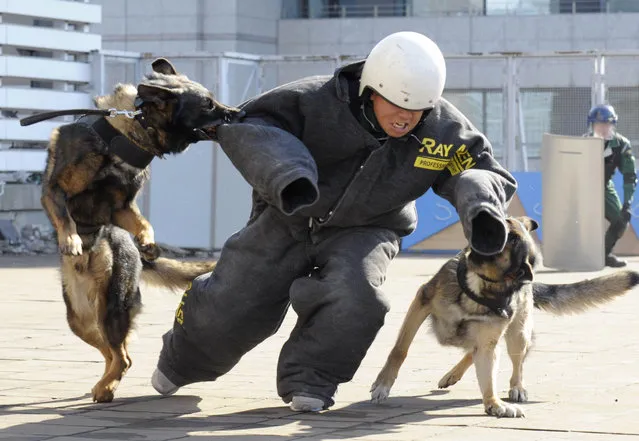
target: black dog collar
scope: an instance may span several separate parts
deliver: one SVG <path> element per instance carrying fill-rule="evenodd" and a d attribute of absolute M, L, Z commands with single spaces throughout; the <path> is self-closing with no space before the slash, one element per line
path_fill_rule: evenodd
<path fill-rule="evenodd" d="M 457 268 L 457 280 L 462 292 L 472 300 L 477 303 L 487 307 L 497 315 L 507 319 L 512 317 L 513 311 L 510 304 L 513 292 L 494 298 L 479 296 L 472 292 L 467 282 L 467 271 L 468 269 L 465 257 L 460 257 Z M 493 281 L 487 278 L 481 277 L 483 279 L 495 283 L 500 283 L 500 281 Z"/>
<path fill-rule="evenodd" d="M 105 118 L 98 115 L 82 116 L 76 122 L 87 126 L 94 130 L 107 146 L 109 153 L 116 155 L 128 164 L 139 169 L 143 169 L 147 167 L 155 157 L 155 155 L 141 148 L 107 122 Z"/>

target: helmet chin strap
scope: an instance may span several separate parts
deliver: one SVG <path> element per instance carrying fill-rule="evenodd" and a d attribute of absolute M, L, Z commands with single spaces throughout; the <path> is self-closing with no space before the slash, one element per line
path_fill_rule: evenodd
<path fill-rule="evenodd" d="M 369 90 L 361 96 L 360 115 L 360 124 L 375 137 L 379 139 L 386 138 L 388 137 L 377 120 L 370 97 L 371 95 Z"/>
<path fill-rule="evenodd" d="M 371 99 L 371 90 L 367 88 L 360 98 L 361 102 L 360 107 L 360 113 L 358 120 L 363 127 L 379 140 L 387 139 L 389 136 L 383 129 L 379 123 L 374 112 L 373 103 Z M 424 110 L 419 122 L 411 131 L 411 133 L 422 124 L 424 120 L 427 116 L 431 109 Z"/>
<path fill-rule="evenodd" d="M 379 132 L 383 132 L 383 130 L 378 122 L 373 109 L 372 103 L 368 100 L 363 102 L 361 106 L 361 114 L 363 118 L 369 126 L 368 128 L 372 131 Z"/>

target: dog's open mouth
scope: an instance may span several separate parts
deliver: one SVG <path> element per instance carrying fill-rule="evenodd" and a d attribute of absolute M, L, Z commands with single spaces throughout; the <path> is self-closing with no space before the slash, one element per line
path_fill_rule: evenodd
<path fill-rule="evenodd" d="M 212 127 L 208 128 L 199 128 L 194 130 L 198 135 L 201 139 L 213 139 L 216 133 L 216 127 Z"/>
<path fill-rule="evenodd" d="M 193 128 L 191 132 L 191 142 L 203 141 L 216 140 L 217 131 L 217 124 L 213 126 L 208 126 L 197 128 Z"/>
<path fill-rule="evenodd" d="M 193 129 L 193 136 L 201 140 L 217 140 L 217 129 L 220 124 L 225 124 L 225 119 L 221 118 L 212 123 L 205 126 Z"/>
<path fill-rule="evenodd" d="M 206 136 L 210 139 L 215 139 L 217 135 L 217 125 L 213 126 L 210 126 L 199 129 L 195 129 L 200 131 Z"/>
<path fill-rule="evenodd" d="M 217 140 L 217 129 L 220 125 L 224 124 L 228 124 L 240 121 L 245 115 L 245 111 L 225 110 L 219 118 L 210 123 L 202 127 L 193 130 L 198 133 L 200 140 Z"/>
<path fill-rule="evenodd" d="M 212 139 L 210 134 L 204 129 L 197 128 L 193 128 L 195 129 L 192 129 L 189 135 L 187 135 L 186 140 L 190 143 L 194 143 L 194 142 L 210 140 Z"/>

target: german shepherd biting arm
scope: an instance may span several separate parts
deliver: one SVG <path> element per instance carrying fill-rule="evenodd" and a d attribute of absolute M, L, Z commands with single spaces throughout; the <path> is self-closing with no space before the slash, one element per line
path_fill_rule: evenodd
<path fill-rule="evenodd" d="M 72 331 L 87 343 L 97 348 L 105 358 L 105 373 L 92 390 L 93 401 L 110 402 L 122 377 L 131 365 L 131 358 L 127 350 L 127 339 L 135 317 L 141 309 L 140 279 L 175 290 L 184 289 L 197 276 L 212 271 L 215 262 L 184 262 L 158 257 L 159 250 L 155 243 L 153 228 L 140 212 L 134 201 L 149 175 L 149 164 L 154 157 L 183 152 L 191 143 L 209 139 L 208 127 L 224 117 L 236 114 L 237 110 L 218 103 L 207 89 L 177 72 L 168 60 L 160 58 L 152 63 L 153 71 L 136 87 L 129 84 L 117 84 L 112 94 L 95 98 L 96 107 L 103 109 L 141 110 L 141 115 L 135 119 L 121 117 L 85 116 L 74 122 L 55 129 L 50 138 L 41 202 L 56 232 L 61 256 L 61 278 L 68 323 Z"/>
<path fill-rule="evenodd" d="M 510 383 L 509 400 L 515 402 L 527 401 L 528 395 L 523 383 L 523 362 L 532 345 L 534 308 L 542 309 L 556 314 L 577 313 L 609 301 L 627 292 L 639 284 L 639 272 L 626 270 L 570 284 L 551 285 L 533 282 L 534 268 L 539 265 L 541 257 L 530 234 L 538 226 L 535 221 L 526 217 L 507 219 L 509 230 L 508 241 L 503 251 L 495 256 L 482 256 L 468 248 L 445 264 L 431 280 L 420 287 L 406 315 L 395 344 L 371 389 L 373 402 L 381 402 L 387 398 L 418 329 L 429 316 L 439 344 L 459 347 L 465 350 L 465 354 L 459 363 L 443 376 L 437 386 L 447 388 L 460 380 L 468 368 L 474 364 L 486 414 L 502 417 L 522 417 L 524 413 L 520 406 L 502 401 L 495 395 L 497 344 L 503 336 L 513 367 Z"/>

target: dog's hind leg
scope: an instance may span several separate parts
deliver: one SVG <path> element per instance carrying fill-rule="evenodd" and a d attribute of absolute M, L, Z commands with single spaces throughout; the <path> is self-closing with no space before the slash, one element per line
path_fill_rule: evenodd
<path fill-rule="evenodd" d="M 99 402 L 107 402 L 111 401 L 122 374 L 129 365 L 126 350 L 122 348 L 124 337 L 113 343 L 107 324 L 118 325 L 119 320 L 113 320 L 109 312 L 109 299 L 113 276 L 113 254 L 106 240 L 100 240 L 92 250 L 80 256 L 62 256 L 62 267 L 63 294 L 67 308 L 67 320 L 72 331 L 84 341 L 99 350 L 105 359 L 105 368 L 103 376 L 92 389 L 93 400 Z M 137 297 L 133 296 L 131 300 L 134 306 Z M 125 336 L 129 326 L 128 319 L 125 328 Z"/>
<path fill-rule="evenodd" d="M 463 376 L 468 369 L 473 363 L 473 353 L 468 351 L 464 356 L 453 368 L 442 377 L 438 384 L 438 388 L 446 388 L 451 386 L 457 383 Z"/>
<path fill-rule="evenodd" d="M 81 310 L 76 312 L 73 307 L 70 299 L 73 294 L 73 288 L 65 288 L 63 285 L 63 296 L 67 309 L 67 321 L 72 332 L 86 343 L 98 349 L 105 359 L 105 366 L 103 376 L 105 376 L 109 370 L 113 359 L 112 353 L 96 321 L 93 311 L 89 314 Z M 86 295 L 84 292 L 79 294 Z"/>
<path fill-rule="evenodd" d="M 114 398 L 114 393 L 123 377 L 132 365 L 132 361 L 127 348 L 127 340 L 134 318 L 140 310 L 140 291 L 136 286 L 135 293 L 128 293 L 124 302 L 113 302 L 113 298 L 109 299 L 104 325 L 104 331 L 106 335 L 105 347 L 110 353 L 111 361 L 108 365 L 104 375 L 92 390 L 94 401 L 103 402 L 110 402 Z M 110 285 L 116 284 L 127 287 L 128 283 L 120 285 L 123 281 L 114 277 Z M 113 291 L 108 294 L 113 297 Z"/>
<path fill-rule="evenodd" d="M 111 402 L 114 397 L 114 393 L 118 386 L 123 376 L 130 366 L 129 361 L 129 357 L 124 344 L 122 344 L 117 347 L 109 347 L 111 361 L 108 365 L 104 375 L 92 389 L 93 400 L 97 402 Z"/>
<path fill-rule="evenodd" d="M 88 322 L 76 313 L 70 304 L 68 291 L 63 286 L 63 297 L 67 306 L 67 321 L 73 333 L 85 342 L 99 350 L 105 359 L 105 372 L 106 372 L 111 361 L 112 356 L 110 351 L 104 344 L 104 340 L 101 333 L 96 325 L 92 321 Z"/>
<path fill-rule="evenodd" d="M 418 292 L 411 304 L 406 315 L 395 344 L 389 355 L 385 364 L 371 387 L 371 394 L 372 402 L 376 403 L 384 400 L 388 397 L 390 390 L 396 379 L 400 368 L 406 358 L 408 350 L 418 330 L 430 313 L 431 309 L 430 302 L 423 293 L 427 285 L 423 285 Z"/>
<path fill-rule="evenodd" d="M 114 312 L 109 310 L 108 304 L 104 322 L 102 326 L 103 344 L 100 351 L 109 355 L 104 357 L 107 361 L 105 373 L 92 389 L 93 400 L 97 402 L 110 402 L 113 400 L 115 391 L 119 385 L 121 380 L 132 364 L 130 356 L 128 353 L 126 343 L 131 324 L 131 319 L 127 310 Z"/>
<path fill-rule="evenodd" d="M 92 271 L 100 271 L 102 266 L 110 266 L 111 270 L 110 277 L 101 281 L 104 285 L 105 301 L 102 327 L 107 345 L 112 357 L 111 362 L 105 374 L 93 389 L 94 401 L 111 401 L 122 378 L 132 365 L 131 358 L 127 350 L 127 340 L 135 317 L 141 309 L 141 296 L 139 288 L 139 279 L 142 267 L 139 255 L 128 234 L 123 230 L 114 228 L 109 233 L 110 257 L 102 262 L 96 258 Z"/>
<path fill-rule="evenodd" d="M 98 348 L 103 354 L 107 363 L 104 374 L 92 389 L 93 400 L 99 402 L 109 402 L 113 400 L 115 392 L 122 378 L 130 367 L 132 363 L 126 347 L 126 339 L 130 330 L 131 320 L 128 311 L 116 310 L 117 311 L 110 310 L 109 305 L 104 316 L 104 322 L 101 324 L 102 330 L 100 334 L 104 336 L 101 340 Z"/>
<path fill-rule="evenodd" d="M 524 313 L 514 319 L 507 331 L 505 337 L 507 348 L 513 367 L 512 375 L 510 381 L 509 399 L 514 402 L 524 402 L 528 400 L 527 392 L 523 384 L 523 366 L 525 358 L 532 345 L 532 336 L 533 328 L 531 315 Z"/>

